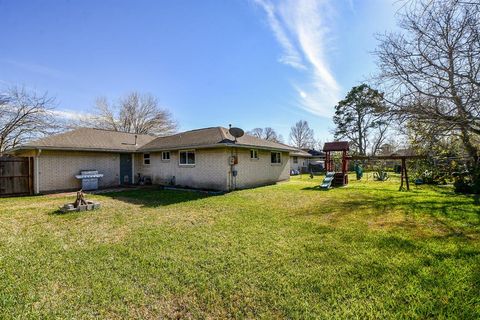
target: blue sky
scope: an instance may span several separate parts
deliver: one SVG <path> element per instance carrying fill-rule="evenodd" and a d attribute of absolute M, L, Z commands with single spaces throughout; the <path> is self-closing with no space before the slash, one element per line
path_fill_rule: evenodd
<path fill-rule="evenodd" d="M 158 98 L 162 106 L 171 111 L 183 130 L 212 126 L 232 124 L 247 129 L 270 126 L 281 132 L 287 143 L 290 127 L 300 119 L 308 120 L 318 139 L 328 140 L 332 128 L 331 115 L 335 104 L 351 87 L 360 83 L 375 71 L 374 57 L 370 53 L 377 46 L 374 35 L 395 28 L 394 12 L 398 7 L 395 0 L 254 0 L 96 1 L 85 0 L 79 1 L 55 0 L 33 1 L 0 0 L 0 40 L 0 85 L 19 84 L 38 91 L 46 91 L 56 97 L 57 107 L 68 116 L 92 112 L 95 99 L 100 96 L 115 99 L 132 90 L 151 93 Z"/>

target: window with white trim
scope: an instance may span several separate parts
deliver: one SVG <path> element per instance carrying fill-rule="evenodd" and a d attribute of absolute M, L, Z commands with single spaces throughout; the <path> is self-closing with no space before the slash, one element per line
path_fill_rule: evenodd
<path fill-rule="evenodd" d="M 258 156 L 258 150 L 254 149 L 251 149 L 250 152 L 250 158 L 253 159 L 259 159 Z"/>
<path fill-rule="evenodd" d="M 296 164 L 298 163 L 298 156 L 293 156 L 293 163 Z"/>
<path fill-rule="evenodd" d="M 162 160 L 165 161 L 169 161 L 170 159 L 170 151 L 165 151 L 163 152 L 162 153 Z"/>
<path fill-rule="evenodd" d="M 144 165 L 150 165 L 150 154 L 148 153 L 144 153 L 143 156 L 143 161 Z"/>
<path fill-rule="evenodd" d="M 195 165 L 195 151 L 193 150 L 187 150 L 183 151 L 180 151 L 179 154 L 179 164 L 182 165 Z"/>
<path fill-rule="evenodd" d="M 271 152 L 271 163 L 274 164 L 280 164 L 281 162 L 281 153 L 279 152 Z"/>

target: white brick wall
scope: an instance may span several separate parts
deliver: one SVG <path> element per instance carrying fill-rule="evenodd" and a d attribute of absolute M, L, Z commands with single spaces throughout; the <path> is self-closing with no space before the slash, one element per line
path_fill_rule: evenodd
<path fill-rule="evenodd" d="M 190 187 L 220 190 L 229 190 L 233 188 L 235 178 L 232 178 L 229 161 L 232 151 L 238 153 L 239 163 L 233 167 L 237 170 L 238 174 L 236 178 L 236 188 L 240 189 L 275 183 L 275 182 L 289 179 L 289 171 L 290 165 L 288 152 L 282 153 L 282 164 L 271 164 L 270 151 L 266 151 L 258 150 L 259 160 L 250 160 L 250 150 L 238 148 L 224 148 L 220 149 L 202 149 L 196 150 L 196 165 L 191 167 L 179 166 L 178 151 L 171 151 L 171 161 L 161 161 L 161 152 L 157 153 L 150 153 L 151 165 L 143 165 L 143 154 L 136 155 L 135 160 L 135 174 L 140 173 L 151 177 L 154 184 L 167 184 L 174 175 L 176 184 Z"/>
<path fill-rule="evenodd" d="M 143 154 L 137 154 L 135 158 L 135 174 L 141 173 L 142 176 L 150 176 L 154 184 L 168 184 L 174 175 L 176 185 L 197 188 L 220 190 L 228 190 L 227 182 L 228 166 L 228 156 L 226 148 L 217 148 L 213 149 L 203 149 L 195 150 L 196 163 L 192 166 L 185 166 L 179 165 L 179 151 L 170 151 L 170 161 L 163 161 L 161 152 L 150 153 L 150 165 L 143 165 Z"/>
<path fill-rule="evenodd" d="M 289 173 L 290 165 L 289 152 L 281 152 L 281 164 L 271 164 L 271 152 L 264 150 L 258 150 L 258 159 L 250 159 L 250 150 L 238 148 L 236 150 L 238 157 L 238 164 L 233 167 L 237 171 L 236 184 L 236 188 L 241 189 L 270 184 L 274 183 L 278 181 L 288 180 L 290 176 Z M 229 175 L 232 183 L 234 183 L 236 179 Z"/>
<path fill-rule="evenodd" d="M 162 161 L 160 152 L 150 153 L 150 165 L 143 165 L 143 154 L 134 154 L 134 167 L 135 183 L 137 179 L 137 174 L 150 176 L 154 184 L 167 184 L 175 176 L 176 185 L 196 188 L 220 190 L 229 190 L 233 188 L 236 179 L 236 189 L 255 187 L 289 179 L 290 159 L 288 153 L 282 152 L 282 164 L 271 164 L 270 151 L 258 150 L 259 160 L 250 160 L 250 150 L 239 148 L 214 148 L 196 150 L 196 164 L 192 166 L 183 166 L 179 165 L 178 151 L 171 151 L 171 161 Z M 99 187 L 119 186 L 120 157 L 118 153 L 51 151 L 44 150 L 38 159 L 39 167 L 39 192 L 73 189 L 81 188 L 81 182 L 74 177 L 82 170 L 93 169 L 97 170 L 105 176 L 99 180 Z M 238 155 L 239 163 L 233 167 L 239 172 L 235 180 L 231 175 L 231 168 L 229 162 L 232 151 Z"/>
<path fill-rule="evenodd" d="M 290 168 L 294 170 L 298 170 L 300 171 L 302 167 L 308 167 L 308 158 L 303 157 L 299 156 L 297 157 L 298 161 L 298 163 L 294 163 L 293 160 L 294 156 L 290 157 Z"/>
<path fill-rule="evenodd" d="M 81 185 L 81 181 L 75 178 L 75 175 L 79 174 L 81 170 L 96 169 L 105 176 L 99 179 L 99 187 L 117 186 L 119 183 L 119 170 L 120 166 L 119 159 L 119 154 L 111 153 L 87 152 L 46 151 L 48 150 L 43 150 L 38 159 L 39 169 L 38 175 L 39 179 L 39 192 L 72 189 L 80 189 Z"/>

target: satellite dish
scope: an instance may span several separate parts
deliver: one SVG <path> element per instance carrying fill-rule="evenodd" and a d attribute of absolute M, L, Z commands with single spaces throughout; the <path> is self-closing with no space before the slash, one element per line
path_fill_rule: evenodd
<path fill-rule="evenodd" d="M 240 128 L 235 127 L 231 127 L 229 130 L 229 132 L 234 138 L 235 136 L 235 141 L 238 138 L 242 137 L 244 135 L 244 131 Z"/>

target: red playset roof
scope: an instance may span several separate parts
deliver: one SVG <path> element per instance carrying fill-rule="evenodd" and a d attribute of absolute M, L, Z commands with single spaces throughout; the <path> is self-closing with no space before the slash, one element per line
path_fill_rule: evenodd
<path fill-rule="evenodd" d="M 349 143 L 346 141 L 337 141 L 335 142 L 328 142 L 324 144 L 323 150 L 324 152 L 331 151 L 349 151 Z"/>

